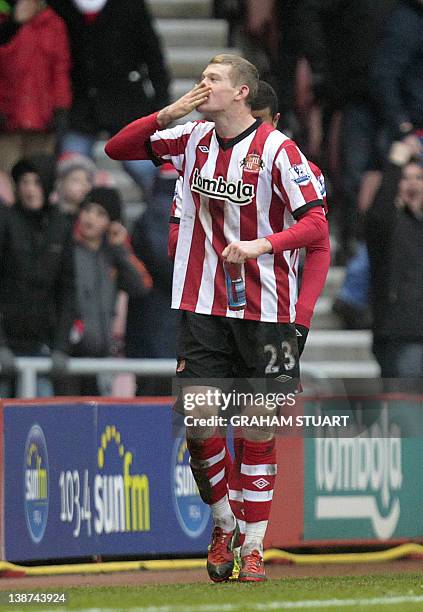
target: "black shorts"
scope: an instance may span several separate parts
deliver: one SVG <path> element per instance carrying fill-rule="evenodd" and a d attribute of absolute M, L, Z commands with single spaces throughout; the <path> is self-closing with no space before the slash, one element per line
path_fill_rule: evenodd
<path fill-rule="evenodd" d="M 187 311 L 183 311 L 181 316 L 177 346 L 178 361 L 174 393 L 177 397 L 174 407 L 174 419 L 185 413 L 182 388 L 199 386 L 219 389 L 226 393 L 235 392 L 235 398 L 222 415 L 227 416 L 243 412 L 242 397 L 250 397 L 252 392 L 257 397 L 270 393 L 276 393 L 279 397 L 299 393 L 300 387 L 299 357 L 295 324 L 272 323 L 199 314 Z M 175 426 L 180 429 L 181 421 L 176 421 Z"/>
<path fill-rule="evenodd" d="M 283 383 L 299 379 L 299 359 L 295 325 L 288 323 L 273 323 L 199 314 L 183 310 L 181 317 L 177 347 L 178 364 L 176 373 L 179 380 L 183 385 L 182 379 L 202 379 L 206 381 L 212 379 L 254 378 L 271 378 Z"/>

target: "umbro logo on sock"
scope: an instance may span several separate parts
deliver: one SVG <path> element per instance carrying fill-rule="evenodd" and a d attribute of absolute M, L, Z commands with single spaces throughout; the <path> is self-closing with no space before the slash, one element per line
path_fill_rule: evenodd
<path fill-rule="evenodd" d="M 267 479 L 261 478 L 251 483 L 253 484 L 260 490 L 269 485 L 271 484 L 266 480 Z"/>

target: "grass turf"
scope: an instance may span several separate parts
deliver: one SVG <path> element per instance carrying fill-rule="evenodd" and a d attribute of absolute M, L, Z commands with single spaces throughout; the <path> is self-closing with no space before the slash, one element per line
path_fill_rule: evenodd
<path fill-rule="evenodd" d="M 363 576 L 302 578 L 275 580 L 260 584 L 242 584 L 236 583 L 212 584 L 189 584 L 86 588 L 66 588 L 67 599 L 66 604 L 57 605 L 27 604 L 23 606 L 18 604 L 6 605 L 6 593 L 2 592 L 0 610 L 60 610 L 105 609 L 116 612 L 129 609 L 142 611 L 150 608 L 150 612 L 193 612 L 197 609 L 201 612 L 214 612 L 219 610 L 233 612 L 240 610 L 283 610 L 288 602 L 299 602 L 290 609 L 313 609 L 333 611 L 358 610 L 394 612 L 423 611 L 423 575 L 411 573 L 372 575 Z M 359 600 L 376 598 L 388 602 L 391 597 L 415 597 L 419 597 L 419 602 L 376 603 L 369 605 L 361 605 L 358 601 L 354 606 L 336 605 L 314 604 L 310 608 L 310 600 Z M 21 585 L 17 586 L 15 593 L 22 589 Z M 304 606 L 299 603 L 309 601 Z"/>

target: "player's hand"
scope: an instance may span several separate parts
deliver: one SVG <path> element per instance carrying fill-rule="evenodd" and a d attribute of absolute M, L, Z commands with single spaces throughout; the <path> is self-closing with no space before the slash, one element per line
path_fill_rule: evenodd
<path fill-rule="evenodd" d="M 265 238 L 255 239 L 257 240 L 245 241 L 235 241 L 226 246 L 222 253 L 222 257 L 229 263 L 243 263 L 248 259 L 255 259 L 261 255 L 272 251 L 272 244 Z"/>
<path fill-rule="evenodd" d="M 14 19 L 17 23 L 22 24 L 26 23 L 30 20 L 36 15 L 39 10 L 39 4 L 34 0 L 17 0 L 14 11 Z"/>
<path fill-rule="evenodd" d="M 302 354 L 304 350 L 309 330 L 308 328 L 302 325 L 295 323 L 296 330 L 297 342 L 298 346 L 299 356 L 301 357 Z"/>
<path fill-rule="evenodd" d="M 109 243 L 113 246 L 119 246 L 124 245 L 128 237 L 128 233 L 125 227 L 120 223 L 115 221 L 110 224 L 108 235 L 108 239 Z"/>
<path fill-rule="evenodd" d="M 190 91 L 180 98 L 160 111 L 157 117 L 157 121 L 162 127 L 166 127 L 170 123 L 185 116 L 190 113 L 196 108 L 207 100 L 212 88 L 203 82 L 200 83 L 195 85 Z"/>

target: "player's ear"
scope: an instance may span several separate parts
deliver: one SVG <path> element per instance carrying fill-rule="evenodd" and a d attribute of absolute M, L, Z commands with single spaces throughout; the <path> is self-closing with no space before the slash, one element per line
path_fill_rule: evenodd
<path fill-rule="evenodd" d="M 240 85 L 237 93 L 234 99 L 245 99 L 248 97 L 249 93 L 249 89 L 248 85 Z"/>
<path fill-rule="evenodd" d="M 276 128 L 279 122 L 280 118 L 280 114 L 278 111 L 273 118 L 272 122 L 274 127 Z"/>

